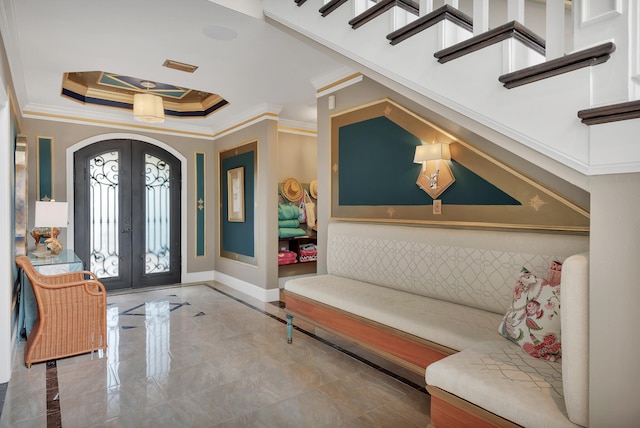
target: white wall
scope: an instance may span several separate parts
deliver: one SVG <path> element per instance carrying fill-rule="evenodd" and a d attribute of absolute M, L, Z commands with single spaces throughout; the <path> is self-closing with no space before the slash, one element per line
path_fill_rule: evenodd
<path fill-rule="evenodd" d="M 5 85 L 1 75 L 0 78 L 0 131 L 0 175 L 0 182 L 5 183 L 5 190 L 0 193 L 0 237 L 1 241 L 0 246 L 0 350 L 0 383 L 8 382 L 11 375 L 12 362 L 14 350 L 11 327 L 11 317 L 12 289 L 13 283 L 12 278 L 13 266 L 13 237 L 11 221 L 12 217 L 11 212 L 12 207 L 11 198 L 14 194 L 12 185 L 13 181 L 11 162 L 13 157 L 11 140 L 10 111 L 7 94 L 4 89 Z"/>
<path fill-rule="evenodd" d="M 630 37 L 632 28 L 637 29 L 640 24 L 634 20 L 630 6 L 637 4 L 637 0 L 628 1 L 612 0 L 583 0 L 574 2 L 574 43 L 576 49 L 584 49 L 608 41 L 614 41 L 617 50 L 612 55 L 606 67 L 592 67 L 591 86 L 591 107 L 599 106 L 629 101 L 630 87 L 634 84 L 630 77 L 631 65 L 638 53 L 634 52 L 630 49 Z"/>
<path fill-rule="evenodd" d="M 317 178 L 317 138 L 315 137 L 289 133 L 278 132 L 278 182 L 282 182 L 286 177 L 293 177 L 302 183 L 308 183 Z"/>
<path fill-rule="evenodd" d="M 263 120 L 215 140 L 216 160 L 209 177 L 217 182 L 219 154 L 224 151 L 257 141 L 257 163 L 256 167 L 257 181 L 255 204 L 254 238 L 256 265 L 246 263 L 221 256 L 219 245 L 215 250 L 215 279 L 262 301 L 278 300 L 277 228 L 277 122 L 273 120 Z M 219 216 L 216 212 L 215 227 L 218 234 Z M 216 190 L 218 206 L 220 204 L 218 191 Z"/>
<path fill-rule="evenodd" d="M 600 176 L 592 177 L 591 208 L 590 322 L 590 386 L 589 391 L 590 427 L 637 427 L 640 420 L 640 409 L 637 390 L 640 383 L 640 336 L 637 331 L 638 307 L 640 300 L 640 278 L 638 272 L 640 255 L 640 173 Z"/>

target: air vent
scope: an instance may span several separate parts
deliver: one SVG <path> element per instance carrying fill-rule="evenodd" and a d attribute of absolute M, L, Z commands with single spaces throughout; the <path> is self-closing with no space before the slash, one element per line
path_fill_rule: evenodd
<path fill-rule="evenodd" d="M 196 69 L 197 71 L 198 66 L 196 66 L 172 60 L 167 59 L 162 65 L 168 68 L 169 68 L 186 72 L 193 73 Z"/>

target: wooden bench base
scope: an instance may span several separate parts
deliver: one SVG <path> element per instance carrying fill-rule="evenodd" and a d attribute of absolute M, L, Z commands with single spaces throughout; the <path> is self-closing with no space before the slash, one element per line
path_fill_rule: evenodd
<path fill-rule="evenodd" d="M 298 317 L 309 323 L 340 337 L 415 373 L 424 377 L 426 368 L 430 364 L 452 354 L 457 351 L 438 344 L 381 324 L 284 290 L 285 310 L 288 317 Z"/>
<path fill-rule="evenodd" d="M 427 390 L 431 396 L 431 424 L 438 428 L 515 428 L 519 426 L 488 411 L 443 390 L 433 386 L 427 385 Z"/>
<path fill-rule="evenodd" d="M 285 311 L 288 321 L 288 339 L 292 341 L 292 318 L 299 318 L 332 334 L 384 358 L 419 375 L 424 376 L 427 365 L 458 352 L 452 349 L 344 311 L 284 290 Z M 431 396 L 431 424 L 439 428 L 457 427 L 480 428 L 514 428 L 519 426 L 439 388 L 427 385 L 427 390 Z"/>

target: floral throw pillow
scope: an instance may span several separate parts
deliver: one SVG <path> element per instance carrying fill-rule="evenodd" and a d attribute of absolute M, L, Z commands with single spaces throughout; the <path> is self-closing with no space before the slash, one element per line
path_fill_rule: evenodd
<path fill-rule="evenodd" d="M 537 277 L 524 267 L 515 285 L 512 303 L 499 327 L 499 332 L 508 339 L 520 345 L 531 356 L 551 361 L 555 361 L 561 358 L 560 286 L 559 281 L 548 281 Z"/>

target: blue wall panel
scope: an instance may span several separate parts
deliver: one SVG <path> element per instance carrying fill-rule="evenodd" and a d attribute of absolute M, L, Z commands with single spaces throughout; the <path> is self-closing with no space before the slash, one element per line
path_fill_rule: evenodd
<path fill-rule="evenodd" d="M 226 157 L 221 159 L 221 169 L 220 173 L 221 187 L 221 250 L 230 252 L 250 257 L 254 257 L 255 253 L 254 207 L 255 197 L 255 186 L 254 182 L 255 170 L 255 151 L 250 151 L 233 156 Z M 232 222 L 228 221 L 228 194 L 227 171 L 239 167 L 244 167 L 244 197 L 245 217 L 244 222 Z"/>

